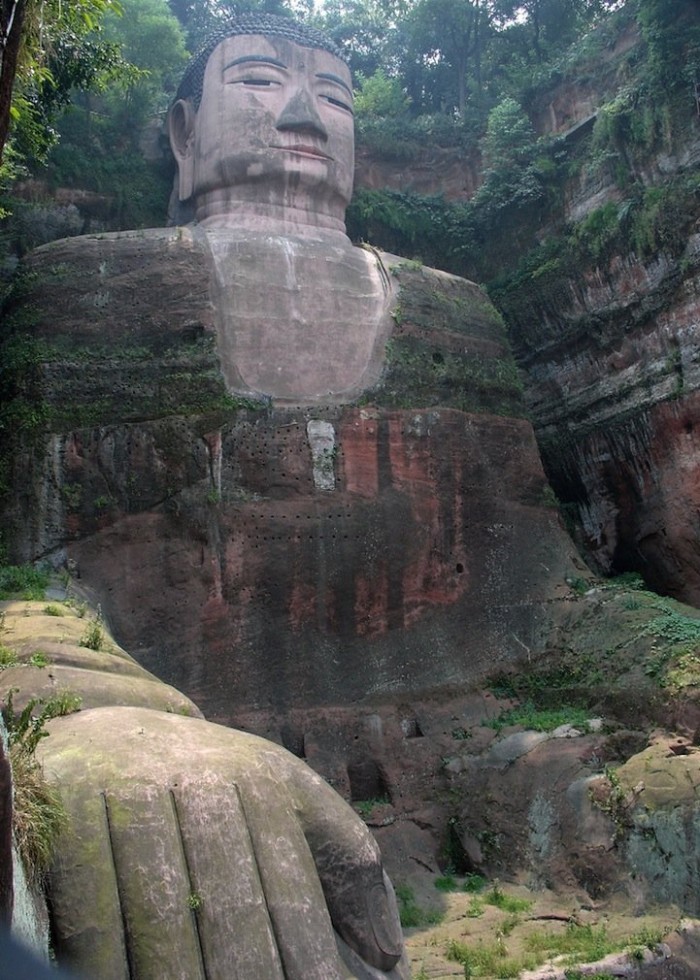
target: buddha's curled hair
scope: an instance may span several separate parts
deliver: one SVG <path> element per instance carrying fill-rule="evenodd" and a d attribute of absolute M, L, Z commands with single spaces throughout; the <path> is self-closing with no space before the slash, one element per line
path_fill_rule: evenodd
<path fill-rule="evenodd" d="M 176 95 L 176 99 L 191 99 L 196 110 L 200 106 L 205 69 L 212 52 L 222 41 L 230 37 L 242 35 L 259 35 L 283 38 L 305 47 L 319 48 L 327 51 L 342 60 L 346 60 L 344 54 L 328 35 L 317 29 L 297 22 L 287 18 L 268 14 L 243 15 L 228 22 L 214 33 L 190 62 L 185 71 Z"/>

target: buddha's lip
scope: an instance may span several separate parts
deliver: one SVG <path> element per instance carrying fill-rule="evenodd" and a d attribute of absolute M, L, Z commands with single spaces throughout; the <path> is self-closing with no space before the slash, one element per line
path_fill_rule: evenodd
<path fill-rule="evenodd" d="M 332 160 L 332 157 L 324 153 L 317 147 L 307 144 L 294 144 L 290 145 L 275 145 L 273 148 L 281 149 L 286 151 L 320 158 L 326 160 Z"/>

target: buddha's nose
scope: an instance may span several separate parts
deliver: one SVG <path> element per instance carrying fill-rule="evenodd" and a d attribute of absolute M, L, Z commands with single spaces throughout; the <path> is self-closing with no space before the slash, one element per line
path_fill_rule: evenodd
<path fill-rule="evenodd" d="M 276 125 L 277 130 L 307 133 L 325 141 L 328 139 L 328 133 L 314 105 L 310 94 L 304 89 L 299 89 L 292 96 L 278 118 Z"/>

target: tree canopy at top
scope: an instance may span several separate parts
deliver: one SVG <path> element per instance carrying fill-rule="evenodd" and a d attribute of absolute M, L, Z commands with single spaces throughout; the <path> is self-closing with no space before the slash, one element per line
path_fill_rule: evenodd
<path fill-rule="evenodd" d="M 72 89 L 88 86 L 100 78 L 123 66 L 118 48 L 99 38 L 100 25 L 107 14 L 119 12 L 120 4 L 115 0 L 0 0 L 0 163 L 6 145 L 12 120 L 21 114 L 17 106 L 19 88 L 23 89 L 25 99 L 24 109 L 31 114 L 32 105 L 25 100 L 33 94 L 41 111 L 68 101 Z"/>

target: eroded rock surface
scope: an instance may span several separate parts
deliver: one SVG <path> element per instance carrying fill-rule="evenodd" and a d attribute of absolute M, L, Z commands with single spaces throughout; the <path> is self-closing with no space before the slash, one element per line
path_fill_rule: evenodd
<path fill-rule="evenodd" d="M 32 391 L 46 409 L 48 435 L 33 446 L 18 445 L 14 461 L 21 493 L 7 517 L 19 558 L 67 557 L 98 595 L 114 633 L 140 664 L 193 697 L 209 717 L 229 723 L 256 710 L 331 705 L 449 688 L 541 647 L 548 630 L 547 605 L 581 569 L 547 491 L 530 426 L 522 419 L 519 383 L 497 316 L 481 291 L 471 283 L 384 256 L 381 260 L 398 288 L 393 324 L 380 380 L 354 404 L 291 405 L 245 400 L 226 389 L 214 343 L 215 324 L 208 291 L 212 273 L 205 248 L 189 232 L 173 230 L 59 242 L 30 257 L 14 316 L 30 312 L 42 352 Z M 334 430 L 323 460 L 314 454 L 309 425 L 315 421 Z"/>

